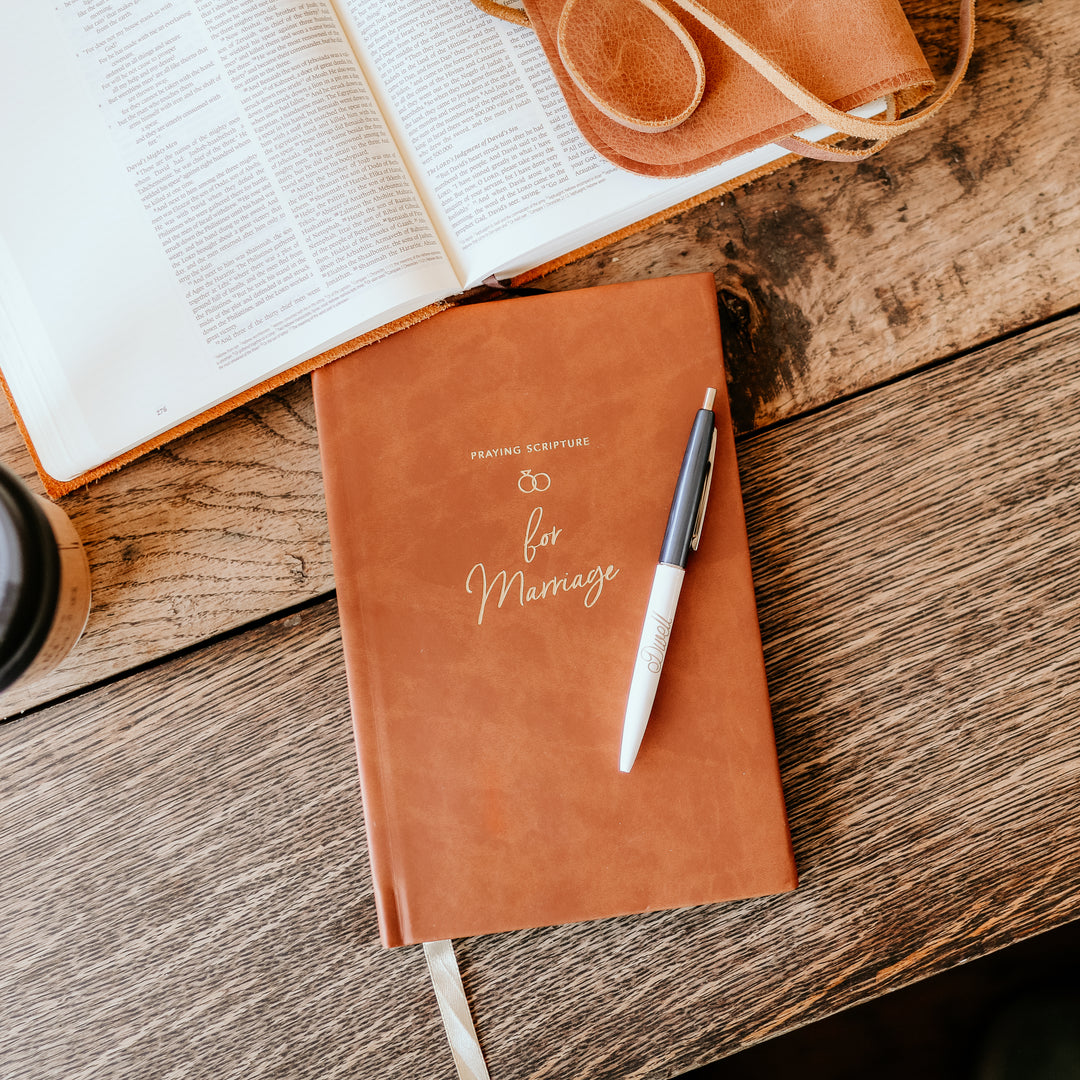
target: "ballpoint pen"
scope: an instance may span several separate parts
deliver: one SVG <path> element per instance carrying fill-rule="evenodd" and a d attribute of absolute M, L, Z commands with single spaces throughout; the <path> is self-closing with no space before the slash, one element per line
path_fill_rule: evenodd
<path fill-rule="evenodd" d="M 665 658 L 690 550 L 697 550 L 712 477 L 716 440 L 715 415 L 713 411 L 716 389 L 708 388 L 703 406 L 696 413 L 680 469 L 647 608 L 630 686 L 624 720 L 619 771 L 629 772 L 634 764 L 651 712 Z"/>

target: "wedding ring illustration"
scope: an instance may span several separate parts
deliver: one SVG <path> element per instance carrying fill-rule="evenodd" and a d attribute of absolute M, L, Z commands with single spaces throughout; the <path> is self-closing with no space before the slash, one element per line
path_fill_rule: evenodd
<path fill-rule="evenodd" d="M 531 470 L 522 470 L 517 486 L 522 493 L 538 493 L 546 491 L 550 486 L 551 481 L 549 475 L 545 473 L 533 474 Z"/>

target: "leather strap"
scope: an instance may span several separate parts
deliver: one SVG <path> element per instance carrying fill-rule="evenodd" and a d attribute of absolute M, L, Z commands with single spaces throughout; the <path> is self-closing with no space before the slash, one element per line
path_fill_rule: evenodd
<path fill-rule="evenodd" d="M 845 149 L 817 143 L 794 135 L 775 139 L 774 144 L 782 148 L 809 158 L 826 161 L 851 161 L 864 160 L 881 150 L 890 142 L 892 137 L 880 139 L 870 146 L 857 149 Z M 896 95 L 887 95 L 886 100 L 886 120 L 894 120 L 898 115 Z"/>
<path fill-rule="evenodd" d="M 842 160 L 864 158 L 877 151 L 892 138 L 917 128 L 936 113 L 951 97 L 964 75 L 974 47 L 974 0 L 961 0 L 959 11 L 959 56 L 953 72 L 943 92 L 933 102 L 907 117 L 881 119 L 856 117 L 837 109 L 823 101 L 784 72 L 781 68 L 755 49 L 750 43 L 696 0 L 673 0 L 676 4 L 696 18 L 802 110 L 818 121 L 845 134 L 865 139 L 877 140 L 873 146 L 855 151 L 828 151 L 839 155 Z M 826 150 L 796 136 L 777 141 L 783 147 L 808 156 L 817 156 L 813 151 Z"/>
<path fill-rule="evenodd" d="M 584 72 L 580 69 L 568 44 L 573 34 L 572 24 L 575 11 L 580 5 L 586 5 L 590 0 L 566 0 L 561 12 L 557 28 L 556 43 L 560 58 L 570 78 L 590 103 L 602 113 L 623 126 L 639 131 L 648 132 L 666 131 L 678 126 L 695 111 L 704 93 L 706 77 L 705 66 L 697 44 L 679 21 L 656 0 L 632 0 L 651 13 L 678 42 L 690 61 L 694 74 L 693 85 L 690 93 L 682 103 L 684 107 L 667 115 L 653 116 L 633 116 L 604 97 L 601 92 L 590 85 Z"/>
<path fill-rule="evenodd" d="M 894 101 L 890 100 L 885 119 L 857 117 L 831 106 L 800 84 L 729 25 L 696 0 L 670 0 L 698 21 L 748 63 L 764 78 L 809 116 L 843 134 L 872 141 L 872 145 L 858 149 L 839 149 L 821 145 L 793 136 L 777 139 L 776 144 L 787 150 L 809 157 L 833 161 L 861 160 L 877 152 L 893 138 L 919 127 L 934 115 L 952 96 L 964 75 L 974 47 L 975 0 L 960 0 L 958 60 L 946 87 L 935 100 L 908 116 L 898 118 Z M 605 115 L 636 130 L 669 130 L 691 114 L 697 102 L 664 126 L 635 117 L 627 117 L 625 111 L 600 97 L 595 89 L 587 85 L 577 67 L 567 63 L 567 50 L 562 34 L 570 9 L 589 0 L 568 0 L 560 18 L 558 48 L 568 74 L 588 100 Z M 683 27 L 654 0 L 625 0 L 629 3 L 642 4 L 659 17 L 672 31 L 693 62 L 700 64 L 700 53 Z M 492 0 L 471 0 L 482 11 L 521 25 L 531 25 L 526 14 Z"/>

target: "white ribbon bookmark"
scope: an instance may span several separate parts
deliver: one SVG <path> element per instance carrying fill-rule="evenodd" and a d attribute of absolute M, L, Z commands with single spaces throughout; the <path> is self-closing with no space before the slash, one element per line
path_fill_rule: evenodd
<path fill-rule="evenodd" d="M 477 1037 L 452 944 L 449 940 L 423 943 L 424 952 L 448 1040 L 460 1080 L 490 1080 L 489 1075 Z"/>

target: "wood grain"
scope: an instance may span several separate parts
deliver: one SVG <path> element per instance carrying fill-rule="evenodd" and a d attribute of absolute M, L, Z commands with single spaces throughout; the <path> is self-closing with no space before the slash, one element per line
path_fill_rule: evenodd
<path fill-rule="evenodd" d="M 306 379 L 271 393 L 60 501 L 78 530 L 90 558 L 93 595 L 91 614 L 83 638 L 57 671 L 29 687 L 16 687 L 0 700 L 2 715 L 8 716 L 331 591 L 333 580 L 310 381 Z M 7 440 L 4 459 L 30 480 L 34 471 L 27 451 Z"/>
<path fill-rule="evenodd" d="M 544 287 L 569 288 L 669 273 L 709 270 L 716 275 L 729 364 L 730 395 L 738 428 L 743 432 L 791 416 L 1063 311 L 1080 296 L 1080 206 L 1073 194 L 1074 162 L 1080 158 L 1080 135 L 1073 120 L 1080 98 L 1074 13 L 1069 0 L 980 0 L 977 52 L 969 78 L 939 119 L 859 167 L 804 162 L 545 278 Z M 62 501 L 89 545 L 95 585 L 95 604 L 85 639 L 55 675 L 0 700 L 0 713 L 8 716 L 319 596 L 333 588 L 309 383 L 304 379 Z M 955 49 L 955 0 L 913 0 L 904 3 L 935 71 L 947 72 Z M 4 408 L 0 416 L 0 457 L 28 477 L 33 469 Z"/>
<path fill-rule="evenodd" d="M 459 941 L 458 955 L 493 1080 L 664 1078 L 1080 915 L 1080 736 L 1073 721 L 1080 701 L 1080 418 L 1080 317 L 1072 317 L 742 441 L 740 458 L 770 685 L 801 887 L 787 896 Z M 424 1078 L 452 1074 L 419 950 L 383 951 L 377 944 L 334 603 L 327 602 L 0 726 L 0 1039 L 4 1075 L 72 1080 L 104 1076 Z"/>

